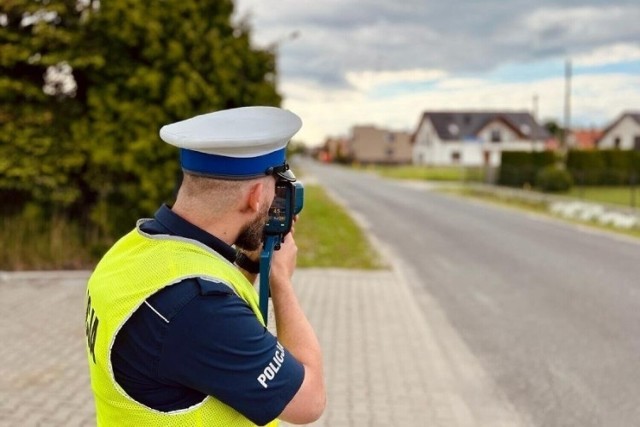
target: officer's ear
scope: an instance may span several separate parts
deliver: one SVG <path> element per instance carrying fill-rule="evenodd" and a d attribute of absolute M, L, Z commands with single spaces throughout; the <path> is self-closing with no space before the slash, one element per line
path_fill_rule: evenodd
<path fill-rule="evenodd" d="M 245 208 L 248 212 L 255 213 L 259 212 L 263 202 L 264 183 L 261 181 L 255 181 L 250 184 L 248 192 L 246 194 L 246 199 Z"/>

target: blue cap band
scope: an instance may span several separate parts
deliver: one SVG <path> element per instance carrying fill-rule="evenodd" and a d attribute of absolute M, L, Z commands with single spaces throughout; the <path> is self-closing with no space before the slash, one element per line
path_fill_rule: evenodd
<path fill-rule="evenodd" d="M 279 150 L 261 156 L 246 158 L 229 157 L 220 155 L 208 154 L 187 149 L 180 149 L 181 165 L 184 170 L 194 173 L 232 179 L 247 179 L 265 175 L 266 170 L 270 167 L 282 165 L 285 161 L 286 148 Z"/>

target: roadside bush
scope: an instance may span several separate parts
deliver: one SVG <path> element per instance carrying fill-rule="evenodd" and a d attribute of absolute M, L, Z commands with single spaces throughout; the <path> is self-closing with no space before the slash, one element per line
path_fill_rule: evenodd
<path fill-rule="evenodd" d="M 570 190 L 573 184 L 573 180 L 571 174 L 566 169 L 551 165 L 542 169 L 537 173 L 536 180 L 536 185 L 541 191 L 546 192 L 553 193 L 566 192 Z"/>

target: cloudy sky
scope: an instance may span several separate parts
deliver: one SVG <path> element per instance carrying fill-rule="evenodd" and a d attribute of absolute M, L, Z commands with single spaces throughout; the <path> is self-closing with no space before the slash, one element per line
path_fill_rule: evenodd
<path fill-rule="evenodd" d="M 321 144 L 327 136 L 346 136 L 354 124 L 371 124 L 390 129 L 413 131 L 422 112 L 427 110 L 500 109 L 537 111 L 538 119 L 563 121 L 566 60 L 570 58 L 572 65 L 572 124 L 586 127 L 606 125 L 624 110 L 640 110 L 640 2 L 635 0 L 422 0 L 236 0 L 237 16 L 248 19 L 253 29 L 254 44 L 259 47 L 276 46 L 279 52 L 280 90 L 285 97 L 283 106 L 302 116 L 304 126 L 296 138 L 310 145 Z"/>

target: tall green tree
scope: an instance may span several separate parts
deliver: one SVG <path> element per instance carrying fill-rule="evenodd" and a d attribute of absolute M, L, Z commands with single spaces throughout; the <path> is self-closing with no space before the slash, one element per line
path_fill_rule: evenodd
<path fill-rule="evenodd" d="M 54 205 L 66 207 L 81 197 L 77 182 L 86 157 L 82 150 L 77 150 L 71 135 L 71 125 L 75 118 L 82 117 L 84 108 L 77 96 L 77 86 L 70 76 L 73 64 L 87 61 L 87 57 L 74 48 L 80 42 L 82 11 L 76 8 L 76 1 L 57 1 L 45 6 L 44 2 L 23 0 L 7 0 L 0 3 L 0 184 L 3 206 L 19 208 L 25 201 L 32 201 L 47 207 Z"/>
<path fill-rule="evenodd" d="M 22 196 L 44 203 L 62 201 L 69 211 L 88 215 L 107 232 L 118 232 L 131 227 L 134 217 L 151 214 L 159 202 L 170 199 L 178 175 L 177 150 L 159 141 L 158 130 L 162 125 L 205 112 L 247 105 L 279 105 L 281 99 L 274 88 L 275 59 L 272 52 L 252 48 L 250 41 L 250 26 L 232 21 L 233 5 L 232 0 L 163 0 L 143 2 L 137 0 L 81 1 L 51 1 L 4 0 L 0 15 L 0 136 L 0 192 L 19 191 Z M 44 182 L 46 191 L 36 190 Z"/>

